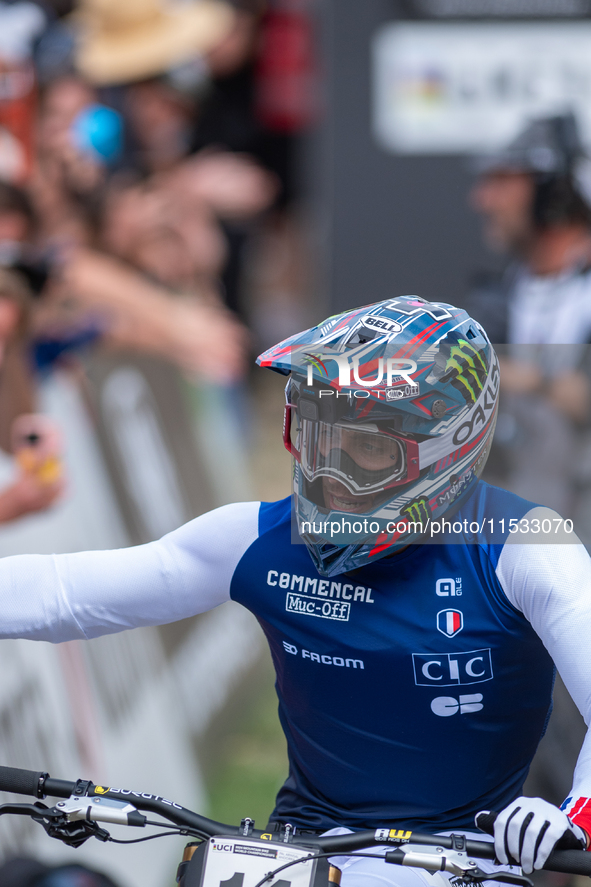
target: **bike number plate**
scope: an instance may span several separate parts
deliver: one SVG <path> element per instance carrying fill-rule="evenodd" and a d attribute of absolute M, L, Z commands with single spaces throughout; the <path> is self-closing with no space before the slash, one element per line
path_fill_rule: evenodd
<path fill-rule="evenodd" d="M 294 846 L 246 838 L 221 837 L 209 839 L 200 887 L 254 887 L 263 877 L 286 863 L 299 859 L 305 860 L 314 851 L 301 849 Z M 269 883 L 274 887 L 312 887 L 317 862 L 308 860 L 291 866 L 278 874 L 276 879 Z"/>

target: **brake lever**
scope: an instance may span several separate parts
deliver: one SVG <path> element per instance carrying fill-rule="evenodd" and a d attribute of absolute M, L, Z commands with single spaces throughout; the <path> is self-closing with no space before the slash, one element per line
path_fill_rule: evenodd
<path fill-rule="evenodd" d="M 519 887 L 533 887 L 533 882 L 525 876 L 510 872 L 503 871 L 496 873 L 485 872 L 479 868 L 475 861 L 470 859 L 465 851 L 459 851 L 437 847 L 433 849 L 418 845 L 410 844 L 385 853 L 385 862 L 414 867 L 420 867 L 432 872 L 439 871 L 445 871 L 455 876 L 451 880 L 451 884 L 460 885 L 480 884 L 486 881 L 501 881 Z"/>
<path fill-rule="evenodd" d="M 111 838 L 110 833 L 99 826 L 97 822 L 109 822 L 123 825 L 144 826 L 147 818 L 132 805 L 126 802 L 111 799 L 72 795 L 67 800 L 58 802 L 55 806 L 40 814 L 39 819 L 48 834 L 60 840 L 67 845 L 77 847 L 91 837 L 105 842 Z"/>
<path fill-rule="evenodd" d="M 148 819 L 128 802 L 104 798 L 82 797 L 72 795 L 67 800 L 59 802 L 51 808 L 39 802 L 32 804 L 8 804 L 0 806 L 0 814 L 18 814 L 30 816 L 32 820 L 41 824 L 49 836 L 57 839 L 69 846 L 78 847 L 92 836 L 104 842 L 110 839 L 110 833 L 98 825 L 96 821 L 143 827 Z"/>
<path fill-rule="evenodd" d="M 41 816 L 37 818 L 33 816 L 32 818 L 41 823 L 47 833 L 50 837 L 59 839 L 68 846 L 77 847 L 81 846 L 89 838 L 94 837 L 101 841 L 108 841 L 110 837 L 110 833 L 103 829 L 93 822 L 83 821 L 68 822 L 64 817 L 62 821 L 46 820 Z"/>
<path fill-rule="evenodd" d="M 22 807 L 28 806 L 30 815 L 32 820 L 39 823 L 50 837 L 60 840 L 68 846 L 79 847 L 90 837 L 95 837 L 99 840 L 106 841 L 110 838 L 110 834 L 93 822 L 81 821 L 69 822 L 64 813 L 56 807 L 50 808 L 39 802 L 32 805 L 22 805 Z"/>

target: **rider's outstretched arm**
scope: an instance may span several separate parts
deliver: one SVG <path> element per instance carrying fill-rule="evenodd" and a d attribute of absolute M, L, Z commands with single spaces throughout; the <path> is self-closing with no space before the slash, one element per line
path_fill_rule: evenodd
<path fill-rule="evenodd" d="M 515 534 L 506 543 L 499 558 L 496 572 L 507 598 L 529 621 L 547 648 L 588 727 L 591 722 L 591 657 L 587 654 L 591 635 L 591 560 L 582 544 L 572 544 L 573 537 L 552 538 L 548 544 L 532 544 L 525 534 Z M 573 787 L 563 813 L 540 799 L 520 798 L 502 812 L 495 825 L 495 842 L 499 859 L 504 863 L 508 854 L 518 859 L 515 850 L 521 848 L 521 859 L 525 872 L 540 867 L 558 839 L 568 830 L 572 831 L 584 846 L 591 831 L 591 813 L 587 799 L 591 797 L 591 732 L 588 731 L 577 763 Z M 554 514 L 540 508 L 546 516 Z"/>
<path fill-rule="evenodd" d="M 132 548 L 53 555 L 21 555 L 0 559 L 0 638 L 26 638 L 56 642 L 82 638 L 91 638 L 136 627 L 169 623 L 215 607 L 229 599 L 230 582 L 239 560 L 258 535 L 259 502 L 227 505 L 199 517 L 157 541 Z"/>

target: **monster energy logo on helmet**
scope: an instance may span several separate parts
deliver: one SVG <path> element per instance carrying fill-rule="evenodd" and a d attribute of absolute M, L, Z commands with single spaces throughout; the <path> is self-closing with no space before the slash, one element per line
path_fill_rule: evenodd
<path fill-rule="evenodd" d="M 422 496 L 409 503 L 401 509 L 401 513 L 407 517 L 410 523 L 418 524 L 425 528 L 427 527 L 431 518 L 431 511 L 427 497 Z"/>
<path fill-rule="evenodd" d="M 462 395 L 468 405 L 475 404 L 484 389 L 488 373 L 488 366 L 484 352 L 473 345 L 465 338 L 453 331 L 442 341 L 437 363 L 445 358 L 444 373 L 441 377 L 441 382 L 445 383 L 450 382 Z"/>

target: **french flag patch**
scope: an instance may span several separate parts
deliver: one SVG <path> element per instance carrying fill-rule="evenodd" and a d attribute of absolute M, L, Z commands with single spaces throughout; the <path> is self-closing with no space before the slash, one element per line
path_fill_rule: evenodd
<path fill-rule="evenodd" d="M 437 615 L 437 627 L 439 631 L 448 637 L 453 637 L 463 629 L 463 615 L 461 611 L 454 609 L 446 609 L 441 611 Z"/>

